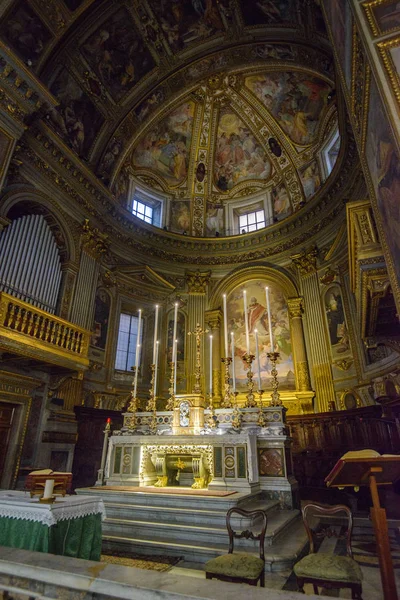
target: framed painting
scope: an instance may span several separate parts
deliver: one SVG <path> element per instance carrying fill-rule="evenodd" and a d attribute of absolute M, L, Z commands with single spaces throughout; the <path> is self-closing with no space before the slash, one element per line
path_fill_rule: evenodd
<path fill-rule="evenodd" d="M 395 38 L 378 44 L 378 48 L 382 59 L 395 96 L 400 108 L 400 35 Z"/>
<path fill-rule="evenodd" d="M 397 1 L 389 0 L 374 0 L 362 3 L 372 34 L 376 37 L 384 35 L 399 30 L 400 26 L 400 6 Z"/>

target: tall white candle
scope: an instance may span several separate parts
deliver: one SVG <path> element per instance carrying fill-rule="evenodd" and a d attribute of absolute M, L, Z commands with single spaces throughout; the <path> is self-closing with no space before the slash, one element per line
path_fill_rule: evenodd
<path fill-rule="evenodd" d="M 209 336 L 210 340 L 210 375 L 209 373 L 210 380 L 209 378 L 210 383 L 209 387 L 211 398 L 213 393 L 212 374 L 212 361 L 213 349 L 212 345 L 213 341 L 213 336 L 211 335 Z"/>
<path fill-rule="evenodd" d="M 139 311 L 138 325 L 137 334 L 136 350 L 135 355 L 135 364 L 134 387 L 134 398 L 136 398 L 137 390 L 138 372 L 140 356 L 140 346 L 141 324 L 141 314 L 142 312 L 140 308 Z"/>
<path fill-rule="evenodd" d="M 269 332 L 271 348 L 271 352 L 275 351 L 274 350 L 274 344 L 272 330 L 271 314 L 270 307 L 269 289 L 267 285 L 266 290 L 266 298 L 267 306 L 268 320 Z"/>
<path fill-rule="evenodd" d="M 228 337 L 227 316 L 227 303 L 226 294 L 223 294 L 223 306 L 224 326 L 224 332 L 225 352 L 225 357 L 228 357 Z"/>
<path fill-rule="evenodd" d="M 174 395 L 176 395 L 177 376 L 177 339 L 174 339 L 173 344 L 175 348 L 175 361 L 174 378 Z"/>
<path fill-rule="evenodd" d="M 246 345 L 247 353 L 249 356 L 250 352 L 250 348 L 249 329 L 248 319 L 247 302 L 247 294 L 246 290 L 243 291 L 244 311 L 245 326 L 246 338 Z"/>
<path fill-rule="evenodd" d="M 154 360 L 155 367 L 154 376 L 154 397 L 156 397 L 157 387 L 157 380 L 158 362 L 158 358 L 159 342 L 160 341 L 156 340 L 156 350 Z"/>
<path fill-rule="evenodd" d="M 258 337 L 258 333 L 257 329 L 254 330 L 255 342 L 255 353 L 256 361 L 258 372 L 258 390 L 261 390 L 261 376 L 260 365 L 259 350 Z"/>
<path fill-rule="evenodd" d="M 174 323 L 173 327 L 172 348 L 172 361 L 175 365 L 176 367 L 176 350 L 174 340 L 176 340 L 177 330 L 178 309 L 178 303 L 175 303 L 174 307 Z"/>
<path fill-rule="evenodd" d="M 45 486 L 43 496 L 44 499 L 47 499 L 52 498 L 53 494 L 54 487 L 55 481 L 54 479 L 49 479 L 45 481 Z"/>
<path fill-rule="evenodd" d="M 236 388 L 235 367 L 235 349 L 234 334 L 235 333 L 231 332 L 231 343 L 232 369 L 232 388 L 234 393 L 236 392 Z"/>
<path fill-rule="evenodd" d="M 158 323 L 158 317 L 159 307 L 160 306 L 156 305 L 155 318 L 154 338 L 153 347 L 153 359 L 152 364 L 155 364 L 156 357 L 157 343 Z"/>

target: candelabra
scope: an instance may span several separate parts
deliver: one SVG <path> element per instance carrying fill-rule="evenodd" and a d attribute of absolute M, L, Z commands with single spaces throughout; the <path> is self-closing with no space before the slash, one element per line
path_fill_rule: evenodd
<path fill-rule="evenodd" d="M 267 355 L 272 364 L 271 374 L 272 376 L 272 390 L 270 406 L 282 406 L 282 402 L 278 390 L 279 383 L 278 378 L 278 372 L 276 368 L 277 361 L 280 356 L 280 352 L 268 352 Z"/>
<path fill-rule="evenodd" d="M 257 392 L 259 396 L 259 405 L 258 420 L 257 422 L 260 427 L 264 427 L 265 425 L 265 417 L 263 413 L 263 403 L 262 398 L 263 394 L 263 390 L 258 390 Z"/>
<path fill-rule="evenodd" d="M 233 394 L 234 398 L 234 408 L 233 412 L 232 425 L 233 429 L 239 430 L 241 427 L 242 420 L 242 416 L 237 403 L 237 398 L 238 392 L 234 392 Z"/>
<path fill-rule="evenodd" d="M 224 395 L 221 404 L 222 408 L 231 408 L 232 406 L 231 394 L 230 377 L 230 364 L 233 362 L 231 357 L 221 358 L 221 362 L 225 365 L 224 384 Z"/>
<path fill-rule="evenodd" d="M 172 361 L 170 364 L 171 370 L 170 381 L 169 394 L 169 398 L 166 405 L 166 410 L 169 411 L 174 409 L 175 399 L 174 387 L 175 377 L 175 363 Z"/>
<path fill-rule="evenodd" d="M 208 406 L 209 414 L 206 422 L 209 428 L 214 429 L 219 425 L 219 422 L 217 417 L 215 414 L 212 397 L 212 394 L 209 394 L 209 408 Z"/>
<path fill-rule="evenodd" d="M 246 396 L 247 399 L 246 404 L 246 408 L 252 408 L 256 406 L 256 402 L 254 393 L 253 388 L 254 390 L 254 385 L 252 367 L 252 363 L 256 357 L 254 355 L 246 353 L 243 357 L 248 366 L 247 375 L 247 386 L 249 391 Z"/>

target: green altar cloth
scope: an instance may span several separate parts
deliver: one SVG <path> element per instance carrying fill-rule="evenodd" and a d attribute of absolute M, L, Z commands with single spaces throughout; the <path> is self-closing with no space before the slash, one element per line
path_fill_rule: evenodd
<path fill-rule="evenodd" d="M 100 560 L 102 536 L 102 529 L 101 522 L 104 515 L 104 508 L 102 503 L 89 497 L 79 496 L 60 498 L 52 505 L 39 504 L 38 499 L 32 499 L 23 492 L 0 493 L 0 545 L 16 548 L 49 553 L 91 560 Z"/>

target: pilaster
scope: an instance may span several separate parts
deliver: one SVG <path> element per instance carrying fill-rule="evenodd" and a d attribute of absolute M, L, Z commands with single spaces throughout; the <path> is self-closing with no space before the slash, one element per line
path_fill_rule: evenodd
<path fill-rule="evenodd" d="M 213 348 L 212 365 L 213 393 L 213 397 L 215 405 L 219 406 L 222 397 L 221 390 L 221 355 L 222 357 L 221 348 L 221 334 L 222 312 L 220 309 L 210 311 L 206 311 L 205 320 L 211 332 Z"/>
<path fill-rule="evenodd" d="M 307 391 L 311 390 L 311 386 L 305 341 L 303 329 L 302 316 L 304 311 L 303 306 L 303 298 L 299 297 L 289 298 L 287 302 L 288 306 L 290 321 L 290 326 L 292 334 L 292 338 L 294 357 L 296 381 L 296 388 L 300 391 Z"/>
<path fill-rule="evenodd" d="M 205 317 L 206 297 L 211 271 L 203 272 L 198 271 L 192 272 L 187 271 L 186 274 L 186 280 L 188 291 L 188 303 L 187 307 L 188 315 L 188 331 L 194 331 L 198 323 L 204 330 L 205 324 Z M 196 343 L 195 336 L 187 336 L 187 358 L 188 380 L 188 391 L 192 390 L 195 383 L 196 349 Z M 201 384 L 204 391 L 204 361 L 205 353 L 204 351 L 205 345 L 202 339 L 201 350 L 202 380 Z"/>

